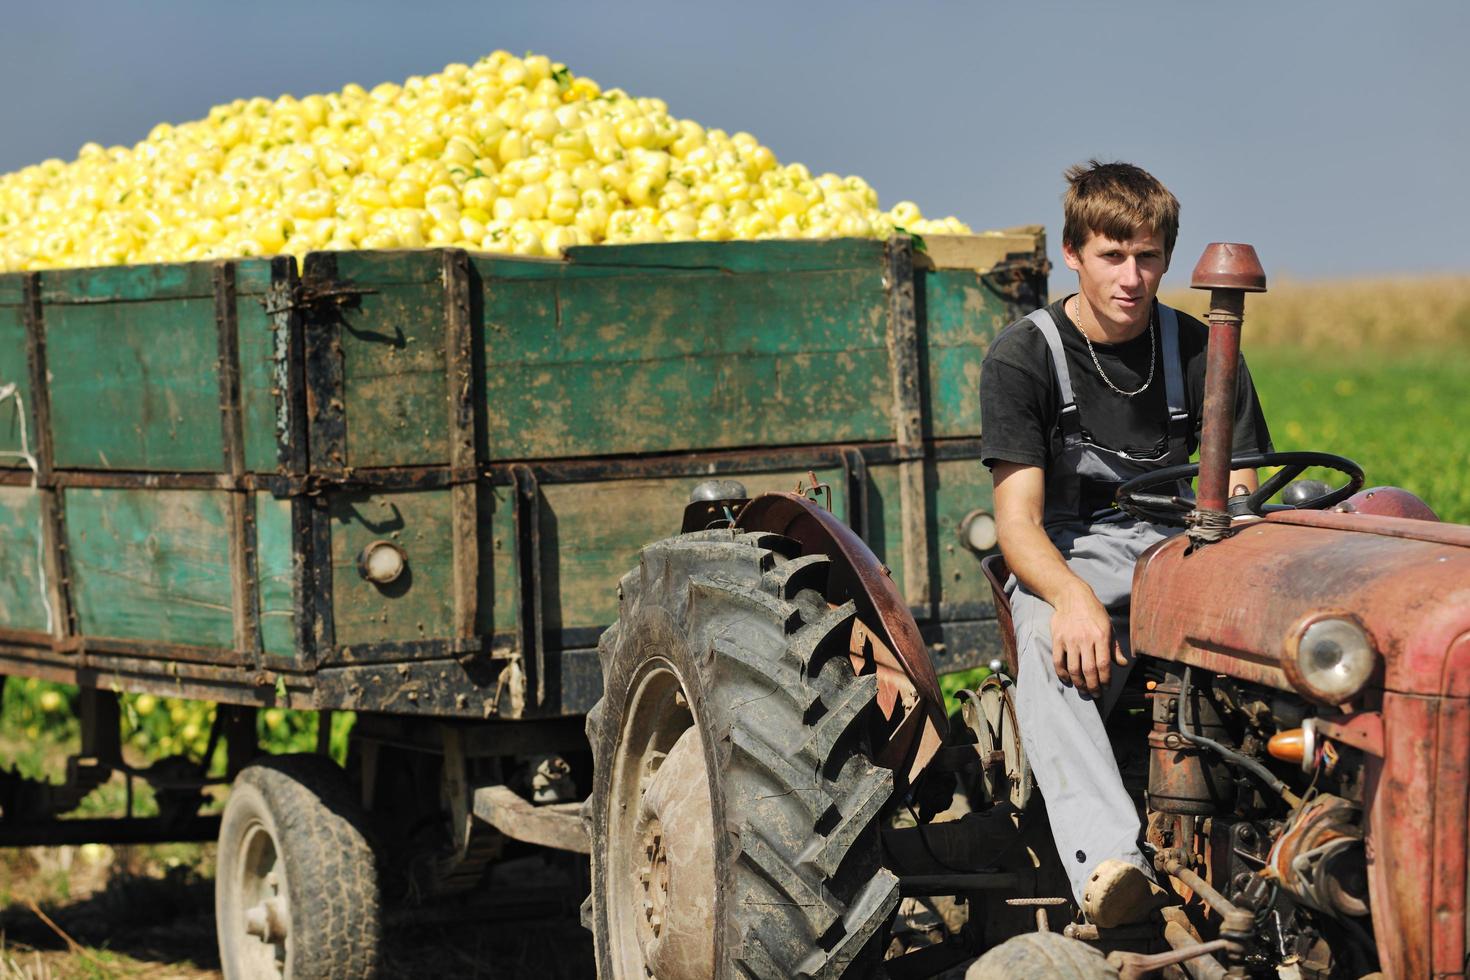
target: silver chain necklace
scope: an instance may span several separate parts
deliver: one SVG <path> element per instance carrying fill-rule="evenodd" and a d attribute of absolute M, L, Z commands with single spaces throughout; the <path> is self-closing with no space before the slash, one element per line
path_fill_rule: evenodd
<path fill-rule="evenodd" d="M 1092 360 L 1101 378 L 1110 389 L 1125 397 L 1133 397 L 1147 390 L 1154 378 L 1157 340 L 1151 311 L 1150 313 L 1149 328 L 1151 342 L 1148 377 L 1140 387 L 1133 391 L 1125 391 L 1113 383 L 1103 370 L 1091 341 L 1080 325 L 1080 293 L 1074 299 L 1074 324 L 1083 337 Z"/>

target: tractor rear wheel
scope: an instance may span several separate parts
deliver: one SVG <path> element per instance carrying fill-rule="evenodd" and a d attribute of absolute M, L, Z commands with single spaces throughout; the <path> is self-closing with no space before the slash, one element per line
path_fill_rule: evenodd
<path fill-rule="evenodd" d="M 780 536 L 724 530 L 684 535 L 649 546 L 620 586 L 620 619 L 601 638 L 605 696 L 589 714 L 587 726 L 595 757 L 595 789 L 584 812 L 593 843 L 591 920 L 600 976 L 621 980 L 872 976 L 884 933 L 898 901 L 897 878 L 882 867 L 877 817 L 892 795 L 892 774 L 869 761 L 865 717 L 877 693 L 874 676 L 855 677 L 847 652 L 855 610 L 827 602 L 829 562 L 825 556 L 798 556 L 794 542 Z"/>

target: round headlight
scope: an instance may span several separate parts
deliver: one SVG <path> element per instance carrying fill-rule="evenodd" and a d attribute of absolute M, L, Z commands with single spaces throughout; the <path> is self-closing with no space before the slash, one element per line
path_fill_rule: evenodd
<path fill-rule="evenodd" d="M 1361 625 L 1349 618 L 1330 616 L 1313 620 L 1293 631 L 1294 642 L 1288 640 L 1285 661 L 1286 671 L 1294 684 L 1311 698 L 1331 704 L 1341 704 L 1359 693 L 1373 675 L 1378 663 L 1378 656 L 1371 639 Z"/>

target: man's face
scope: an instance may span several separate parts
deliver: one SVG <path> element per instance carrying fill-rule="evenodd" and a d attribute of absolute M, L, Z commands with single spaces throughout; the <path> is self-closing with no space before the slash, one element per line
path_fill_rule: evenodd
<path fill-rule="evenodd" d="M 1146 236 L 1120 241 L 1096 234 L 1090 234 L 1081 249 L 1076 251 L 1063 244 L 1066 265 L 1078 273 L 1080 290 L 1096 319 L 1111 332 L 1133 332 L 1146 326 L 1153 300 L 1166 267 L 1163 233 L 1157 232 Z"/>

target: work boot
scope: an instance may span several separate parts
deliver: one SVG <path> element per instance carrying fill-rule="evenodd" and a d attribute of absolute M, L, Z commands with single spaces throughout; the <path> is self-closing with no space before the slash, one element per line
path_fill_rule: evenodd
<path fill-rule="evenodd" d="M 1140 868 L 1123 860 L 1110 858 L 1100 863 L 1092 872 L 1085 889 L 1082 902 L 1082 910 L 1090 922 L 1100 928 L 1113 928 L 1140 923 L 1167 901 L 1167 893 Z"/>

